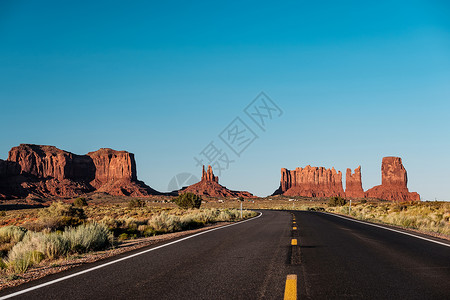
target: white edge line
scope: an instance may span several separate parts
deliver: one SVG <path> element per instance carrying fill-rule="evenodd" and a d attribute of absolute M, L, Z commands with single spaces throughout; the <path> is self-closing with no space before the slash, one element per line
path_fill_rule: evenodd
<path fill-rule="evenodd" d="M 139 252 L 110 262 L 106 263 L 72 274 L 53 280 L 19 291 L 0 297 L 0 300 L 11 298 L 34 290 L 65 280 L 87 273 L 128 259 L 162 248 L 173 244 L 178 243 L 191 238 L 204 234 L 217 230 L 240 224 L 249 221 L 254 220 L 262 216 L 262 212 L 259 212 L 259 215 L 255 217 L 235 223 L 222 226 L 218 227 L 188 236 L 172 242 Z"/>
<path fill-rule="evenodd" d="M 356 222 L 384 229 L 410 236 L 427 241 L 442 245 L 450 248 L 450 244 L 447 244 L 442 242 L 427 238 L 416 235 L 406 232 L 398 230 L 383 226 L 371 223 L 358 220 L 346 217 L 336 214 L 325 212 L 319 212 L 321 213 L 337 217 Z"/>

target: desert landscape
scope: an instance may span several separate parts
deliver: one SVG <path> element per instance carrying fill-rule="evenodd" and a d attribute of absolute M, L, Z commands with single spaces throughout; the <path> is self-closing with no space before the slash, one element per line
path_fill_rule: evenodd
<path fill-rule="evenodd" d="M 218 299 L 450 299 L 450 130 L 450 38 L 450 4 L 445 1 L 283 1 L 279 2 L 243 1 L 206 2 L 202 1 L 22 1 L 4 0 L 0 2 L 0 270 L 0 299 Z"/>
<path fill-rule="evenodd" d="M 382 184 L 365 191 L 362 187 L 360 166 L 353 172 L 347 168 L 345 192 L 342 183 L 342 172 L 331 168 L 305 166 L 294 170 L 281 169 L 280 187 L 271 195 L 264 197 L 257 197 L 246 191 L 232 191 L 221 185 L 211 166 L 202 168 L 201 181 L 168 193 L 158 192 L 137 178 L 136 162 L 132 153 L 103 148 L 85 155 L 77 155 L 53 146 L 22 144 L 9 150 L 8 160 L 0 162 L 1 186 L 0 219 L 1 261 L 0 282 L 3 289 L 77 266 L 150 245 L 156 242 L 187 234 L 253 217 L 261 210 L 297 210 L 335 213 L 366 221 L 395 226 L 450 240 L 450 204 L 443 202 L 421 202 L 418 194 L 407 190 L 407 174 L 400 157 L 384 157 L 381 166 Z M 178 201 L 183 195 L 187 200 L 185 205 Z M 241 204 L 245 208 L 241 214 L 239 209 Z"/>

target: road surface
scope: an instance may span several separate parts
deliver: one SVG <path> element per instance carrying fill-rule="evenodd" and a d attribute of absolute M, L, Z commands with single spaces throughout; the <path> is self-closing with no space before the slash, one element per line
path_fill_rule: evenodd
<path fill-rule="evenodd" d="M 348 220 L 332 215 L 315 212 L 263 211 L 261 217 L 242 223 L 212 231 L 175 242 L 166 242 L 133 252 L 135 256 L 125 259 L 130 253 L 107 260 L 80 267 L 0 292 L 0 297 L 29 289 L 26 293 L 16 295 L 13 299 L 281 299 L 294 293 L 301 299 L 450 299 L 450 247 L 377 227 Z M 295 239 L 298 245 L 292 245 Z"/>

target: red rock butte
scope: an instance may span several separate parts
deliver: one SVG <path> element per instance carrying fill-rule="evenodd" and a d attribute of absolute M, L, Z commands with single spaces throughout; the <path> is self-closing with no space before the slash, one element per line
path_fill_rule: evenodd
<path fill-rule="evenodd" d="M 205 171 L 205 167 L 203 165 L 202 176 L 201 181 L 180 190 L 179 194 L 190 192 L 201 196 L 218 197 L 238 197 L 251 198 L 255 197 L 251 193 L 244 191 L 234 191 L 230 190 L 223 186 L 218 183 L 219 178 L 213 174 L 212 166 L 208 166 L 207 171 Z"/>
<path fill-rule="evenodd" d="M 20 145 L 9 150 L 9 156 L 7 161 L 0 160 L 0 199 L 26 197 L 31 194 L 41 197 L 71 197 L 90 192 L 103 192 L 111 195 L 142 196 L 159 193 L 146 185 L 142 182 L 137 180 L 136 163 L 132 153 L 104 148 L 86 155 L 77 155 L 52 146 L 25 144 Z"/>
<path fill-rule="evenodd" d="M 407 174 L 400 157 L 384 157 L 382 160 L 382 184 L 374 187 L 364 192 L 362 187 L 361 172 L 361 167 L 355 168 L 353 175 L 351 169 L 346 169 L 346 186 L 345 193 L 342 187 L 342 176 L 341 172 L 336 172 L 335 168 L 327 169 L 320 167 L 314 167 L 308 166 L 304 168 L 297 168 L 294 170 L 281 169 L 281 177 L 279 189 L 274 192 L 274 194 L 282 194 L 287 196 L 328 197 L 339 196 L 349 198 L 373 198 L 394 201 L 420 201 L 420 195 L 415 192 L 409 192 L 407 185 Z"/>
<path fill-rule="evenodd" d="M 400 157 L 383 157 L 381 170 L 382 174 L 382 184 L 374 187 L 366 191 L 365 194 L 365 198 L 375 198 L 396 201 L 420 201 L 420 195 L 415 192 L 409 192 L 407 185 L 407 172 L 403 165 Z"/>
<path fill-rule="evenodd" d="M 342 197 L 344 193 L 342 186 L 342 176 L 341 171 L 337 172 L 334 168 L 330 169 L 326 169 L 323 167 L 312 167 L 308 165 L 304 168 L 297 168 L 294 170 L 288 170 L 284 168 L 281 169 L 281 185 L 280 183 L 281 190 L 285 195 L 292 196 L 298 195 L 310 197 L 329 197 L 337 195 Z"/>
<path fill-rule="evenodd" d="M 354 170 L 354 174 L 352 174 L 351 168 L 347 168 L 346 173 L 346 183 L 345 196 L 348 198 L 363 198 L 364 196 L 364 191 L 362 187 L 361 172 L 361 166 L 357 166 L 359 167 Z"/>

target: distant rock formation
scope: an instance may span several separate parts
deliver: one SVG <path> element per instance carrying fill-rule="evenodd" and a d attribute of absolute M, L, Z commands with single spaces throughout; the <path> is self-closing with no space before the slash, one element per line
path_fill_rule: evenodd
<path fill-rule="evenodd" d="M 142 196 L 159 193 L 137 180 L 136 166 L 133 154 L 125 151 L 117 151 L 110 149 L 103 149 L 83 155 L 77 155 L 51 146 L 23 144 L 10 149 L 8 161 L 0 161 L 0 177 L 4 177 L 0 183 L 0 198 L 18 198 L 26 196 L 31 193 L 44 197 L 72 197 L 84 193 L 97 191 L 113 195 L 123 195 Z"/>
<path fill-rule="evenodd" d="M 281 174 L 280 187 L 275 191 L 273 195 L 282 194 L 288 196 L 323 197 L 329 197 L 340 196 L 350 198 L 373 198 L 394 201 L 420 201 L 420 194 L 413 192 L 409 192 L 407 186 L 407 174 L 405 169 L 402 164 L 401 158 L 397 157 L 384 157 L 382 161 L 382 184 L 374 187 L 365 192 L 362 187 L 361 174 L 361 169 L 360 165 L 352 174 L 351 168 L 346 170 L 346 187 L 345 194 L 342 188 L 342 176 L 341 171 L 337 172 L 333 169 L 326 169 L 322 167 L 314 167 L 308 166 L 304 168 L 297 168 L 294 170 L 281 169 Z"/>
<path fill-rule="evenodd" d="M 364 191 L 362 187 L 361 174 L 361 166 L 360 166 L 354 170 L 354 174 L 352 174 L 351 168 L 347 168 L 346 173 L 346 183 L 345 196 L 348 198 L 363 198 L 364 196 Z"/>
<path fill-rule="evenodd" d="M 218 197 L 238 197 L 251 198 L 255 197 L 250 193 L 245 191 L 234 191 L 230 190 L 223 186 L 218 183 L 218 177 L 213 175 L 212 167 L 208 166 L 206 173 L 203 165 L 202 177 L 201 181 L 180 190 L 179 194 L 190 192 L 201 196 Z"/>
<path fill-rule="evenodd" d="M 205 173 L 205 169 L 203 165 L 202 176 L 201 181 L 209 181 L 218 183 L 218 177 L 216 176 L 214 176 L 213 171 L 211 166 L 209 165 L 207 170 Z"/>
<path fill-rule="evenodd" d="M 335 168 L 329 169 L 322 167 L 312 167 L 308 165 L 304 168 L 297 168 L 294 170 L 290 170 L 283 168 L 281 170 L 281 176 L 280 187 L 275 194 L 281 193 L 288 196 L 324 197 L 339 196 L 344 196 L 344 192 L 342 186 L 342 172 L 336 172 Z"/>
<path fill-rule="evenodd" d="M 365 192 L 365 197 L 370 198 L 375 198 L 394 201 L 420 201 L 420 195 L 415 192 L 409 192 L 407 185 L 407 173 L 403 165 L 400 157 L 384 157 L 382 160 L 381 174 L 382 172 L 382 184 L 374 187 Z"/>

